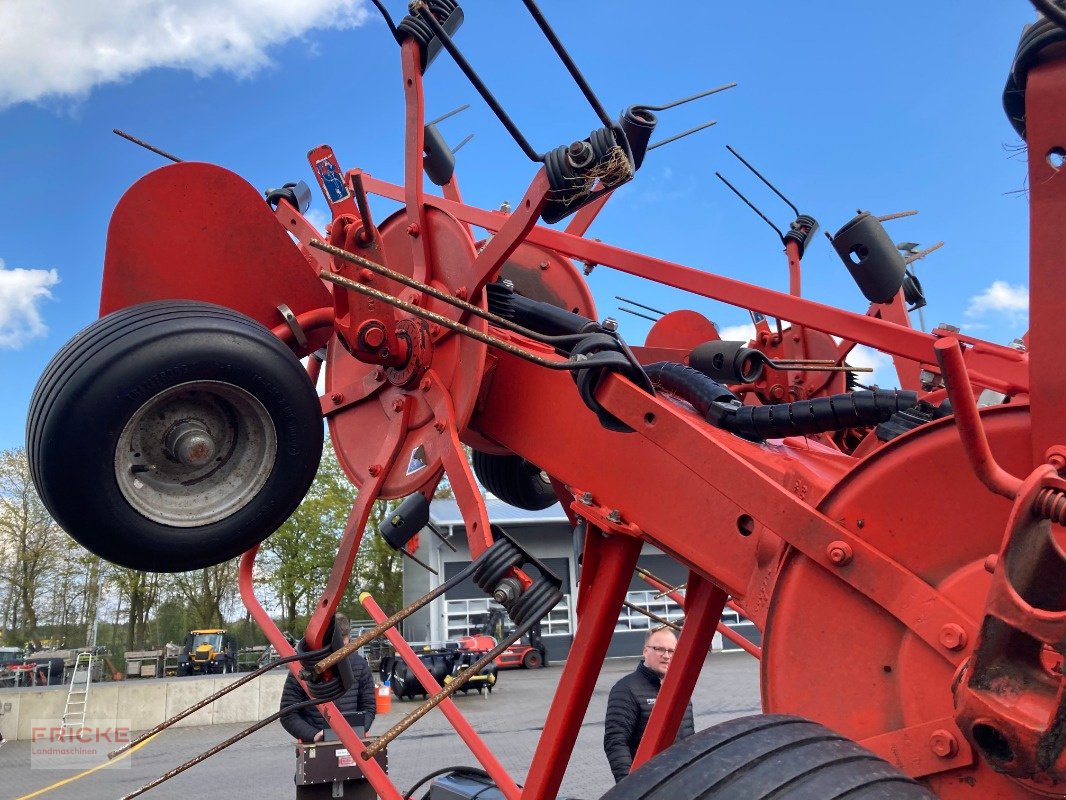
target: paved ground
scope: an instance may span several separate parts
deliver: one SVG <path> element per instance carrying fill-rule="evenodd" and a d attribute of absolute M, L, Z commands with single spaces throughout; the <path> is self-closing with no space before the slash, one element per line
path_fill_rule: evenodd
<path fill-rule="evenodd" d="M 210 798 L 214 800 L 291 800 L 294 796 L 293 782 L 294 760 L 292 741 L 277 722 L 146 794 L 147 798 Z M 520 783 L 524 780 L 561 669 L 555 666 L 537 671 L 514 670 L 501 672 L 498 688 L 491 697 L 459 696 L 456 704 Z M 110 767 L 39 795 L 44 800 L 115 800 L 240 730 L 242 724 L 168 730 L 129 758 L 130 768 Z M 708 659 L 694 696 L 696 729 L 703 729 L 723 720 L 759 712 L 758 663 L 746 654 L 715 654 Z M 613 784 L 602 748 L 603 717 L 610 685 L 636 665 L 634 659 L 608 661 L 599 680 L 562 787 L 561 796 L 595 800 Z M 389 747 L 390 775 L 403 792 L 429 771 L 448 765 L 477 765 L 441 714 L 435 711 L 421 720 Z M 71 773 L 30 769 L 29 742 L 15 742 L 0 748 L 0 799 L 19 798 L 68 777 Z M 379 734 L 415 705 L 397 702 L 394 697 L 391 713 L 377 720 L 373 730 Z"/>

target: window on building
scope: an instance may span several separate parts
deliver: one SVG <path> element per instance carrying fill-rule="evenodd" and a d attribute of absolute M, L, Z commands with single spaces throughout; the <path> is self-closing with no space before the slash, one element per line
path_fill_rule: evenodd
<path fill-rule="evenodd" d="M 501 609 L 503 607 L 488 598 L 473 598 L 470 599 L 447 600 L 445 604 L 446 622 L 446 638 L 450 640 L 479 633 L 491 609 Z M 546 616 L 542 622 L 541 635 L 571 634 L 570 613 L 570 595 L 564 595 L 562 599 Z"/>
<path fill-rule="evenodd" d="M 659 592 L 655 590 L 639 590 L 627 592 L 626 598 L 628 602 L 671 622 L 680 624 L 684 617 L 684 611 L 679 605 L 668 597 L 658 597 Z M 647 630 L 660 624 L 654 620 L 629 607 L 623 606 L 614 631 Z"/>

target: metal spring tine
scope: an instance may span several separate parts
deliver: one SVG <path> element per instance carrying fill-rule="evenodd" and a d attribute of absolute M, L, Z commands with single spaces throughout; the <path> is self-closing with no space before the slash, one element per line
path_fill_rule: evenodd
<path fill-rule="evenodd" d="M 713 126 L 717 123 L 715 119 L 689 129 L 685 131 L 652 144 L 647 147 L 647 152 L 662 146 L 668 144 L 695 133 Z"/>
<path fill-rule="evenodd" d="M 661 624 L 669 627 L 676 631 L 682 630 L 680 626 L 652 612 L 647 609 L 634 604 L 628 601 L 623 601 L 623 606 L 639 613 Z"/>
<path fill-rule="evenodd" d="M 366 631 L 328 656 L 315 663 L 313 671 L 320 676 L 324 671 L 379 636 L 447 591 L 471 575 L 482 562 L 475 560 L 458 573 L 445 581 L 425 595 L 389 617 L 385 621 Z"/>
<path fill-rule="evenodd" d="M 623 302 L 658 314 L 662 316 L 668 313 L 663 311 L 631 299 L 616 295 L 614 298 Z"/>
<path fill-rule="evenodd" d="M 920 260 L 942 247 L 945 243 L 943 240 L 929 247 L 916 253 L 905 256 L 905 264 L 909 265 L 915 261 Z"/>
<path fill-rule="evenodd" d="M 714 174 L 724 183 L 747 205 L 775 231 L 783 241 L 784 236 L 781 230 L 762 212 L 724 177 L 718 171 Z"/>
<path fill-rule="evenodd" d="M 438 117 L 429 122 L 425 123 L 426 126 L 435 125 L 466 110 L 471 106 L 467 103 Z"/>
<path fill-rule="evenodd" d="M 175 163 L 183 163 L 182 159 L 150 144 L 119 129 L 114 128 L 112 132 L 123 138 L 171 161 Z"/>
<path fill-rule="evenodd" d="M 767 179 L 747 161 L 741 156 L 731 146 L 726 145 L 727 150 L 739 160 L 781 199 L 791 208 L 794 214 L 798 217 L 800 214 L 797 207 L 786 197 Z"/>
<path fill-rule="evenodd" d="M 427 6 L 423 4 L 418 10 L 420 18 L 427 24 L 462 71 L 528 158 L 535 162 L 542 162 L 545 155 L 534 150 L 525 137 L 456 46 L 454 42 L 436 19 Z"/>
<path fill-rule="evenodd" d="M 423 568 L 433 575 L 439 575 L 438 572 L 413 554 L 407 551 L 402 546 L 399 550 L 401 555 L 409 559 Z"/>
<path fill-rule="evenodd" d="M 524 4 L 567 69 L 590 104 L 603 125 L 608 128 L 614 127 L 615 123 L 609 116 L 601 103 L 546 19 L 534 0 L 523 0 Z"/>
<path fill-rule="evenodd" d="M 532 629 L 535 624 L 561 599 L 561 593 L 557 592 L 545 598 L 543 610 L 538 613 L 532 612 L 529 620 L 517 628 L 506 638 L 461 672 L 438 692 L 383 734 L 363 751 L 362 756 L 366 761 L 375 755 L 419 719 L 457 691 L 500 654 Z"/>
<path fill-rule="evenodd" d="M 656 323 L 659 319 L 654 317 L 620 306 L 619 305 L 618 310 Z"/>
<path fill-rule="evenodd" d="M 469 134 L 454 148 L 451 151 L 453 155 L 457 153 L 463 147 L 468 143 L 474 138 L 474 133 Z"/>
<path fill-rule="evenodd" d="M 919 212 L 916 210 L 908 210 L 910 211 L 905 211 L 893 213 L 877 217 L 878 221 L 883 223 L 884 222 L 893 220 L 917 215 Z"/>
<path fill-rule="evenodd" d="M 427 528 L 444 544 L 452 550 L 452 552 L 457 552 L 457 548 L 451 542 L 444 534 L 436 523 L 431 520 L 427 523 Z"/>
<path fill-rule="evenodd" d="M 183 772 L 249 735 L 271 723 L 288 713 L 307 707 L 319 704 L 320 701 L 308 700 L 287 707 L 263 719 L 197 756 L 189 760 L 161 776 L 130 793 L 123 796 L 122 800 L 130 800 L 146 792 Z"/>
<path fill-rule="evenodd" d="M 517 333 L 545 344 L 560 345 L 575 343 L 583 338 L 583 334 L 548 336 L 525 328 L 466 301 L 461 300 L 428 285 L 357 255 L 313 237 L 307 244 L 312 247 L 359 265 L 408 287 L 415 289 L 455 307 L 466 311 L 490 322 L 497 326 Z"/>
<path fill-rule="evenodd" d="M 660 593 L 656 595 L 653 599 L 657 600 L 667 596 L 673 592 L 678 592 L 684 590 L 688 584 L 684 583 L 680 585 L 667 590 Z"/>
<path fill-rule="evenodd" d="M 198 710 L 277 667 L 297 661 L 314 653 L 279 658 L 253 671 L 189 707 L 173 715 L 136 738 L 113 751 L 108 753 L 108 758 L 112 759 L 190 715 Z"/>
<path fill-rule="evenodd" d="M 738 85 L 735 81 L 727 84 L 697 93 L 659 106 L 647 105 L 640 105 L 636 107 L 642 109 L 659 112 L 672 108 L 736 87 Z"/>
<path fill-rule="evenodd" d="M 394 38 L 397 38 L 397 29 L 391 16 L 381 1 L 382 0 L 372 0 L 373 3 L 377 8 L 383 17 Z"/>
<path fill-rule="evenodd" d="M 871 373 L 875 370 L 871 367 L 865 367 L 853 366 L 845 364 L 841 365 L 835 365 L 835 361 L 828 364 L 808 363 L 793 363 L 767 360 L 766 363 L 774 369 L 797 371 L 826 372 L 854 372 Z"/>
<path fill-rule="evenodd" d="M 557 361 L 538 356 L 512 344 L 452 320 L 444 316 L 407 302 L 401 299 L 324 270 L 319 273 L 320 278 L 345 287 L 374 298 L 415 316 L 425 319 L 503 351 L 548 369 L 564 371 L 577 371 L 594 367 L 603 361 L 594 354 L 583 360 L 577 361 Z M 584 337 L 579 334 L 569 338 L 579 339 Z"/>

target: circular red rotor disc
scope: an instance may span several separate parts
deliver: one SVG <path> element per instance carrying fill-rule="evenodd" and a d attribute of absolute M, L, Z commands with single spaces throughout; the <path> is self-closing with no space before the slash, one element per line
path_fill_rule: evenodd
<path fill-rule="evenodd" d="M 368 477 L 371 465 L 380 464 L 384 442 L 400 413 L 395 408 L 396 401 L 405 395 L 413 405 L 408 426 L 394 463 L 385 476 L 380 495 L 385 499 L 407 496 L 437 477 L 441 469 L 441 434 L 434 428 L 435 414 L 416 382 L 413 388 L 403 389 L 385 379 L 378 382 L 381 387 L 363 399 L 328 417 L 330 435 L 340 464 L 355 485 L 361 487 Z M 485 365 L 486 344 L 443 328 L 433 337 L 430 365 L 450 394 L 455 414 L 454 424 L 462 431 L 471 416 Z M 476 254 L 466 227 L 441 210 L 427 208 L 425 234 L 433 244 L 427 282 L 439 289 L 451 292 L 474 283 L 471 267 Z M 328 394 L 355 391 L 370 381 L 376 367 L 354 359 L 334 336 L 327 349 L 325 387 Z M 389 268 L 409 276 L 413 274 L 412 246 L 421 243 L 407 234 L 408 220 L 403 210 L 385 220 L 379 228 Z M 383 290 L 409 301 L 420 293 L 388 280 Z M 468 314 L 461 319 L 464 324 L 482 332 L 487 329 L 486 321 Z M 421 325 L 421 319 L 397 310 L 397 319 L 409 319 Z"/>
<path fill-rule="evenodd" d="M 762 664 L 763 705 L 767 712 L 805 715 L 857 740 L 953 716 L 952 681 L 956 670 L 891 614 L 798 552 L 791 551 L 776 585 L 765 630 Z M 991 576 L 982 568 L 987 555 L 998 553 L 1012 503 L 988 490 L 974 477 L 951 419 L 924 426 L 893 441 L 862 462 L 833 489 L 822 503 L 822 512 L 920 576 L 979 621 Z M 1017 476 L 1031 472 L 1028 407 L 1001 406 L 984 410 L 981 416 L 998 463 Z M 978 756 L 974 765 L 932 775 L 923 780 L 944 800 L 1035 797 L 1027 789 L 990 769 Z"/>

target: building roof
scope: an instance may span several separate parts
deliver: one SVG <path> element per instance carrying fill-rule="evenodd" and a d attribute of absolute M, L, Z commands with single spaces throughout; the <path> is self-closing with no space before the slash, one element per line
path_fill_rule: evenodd
<path fill-rule="evenodd" d="M 513 507 L 490 495 L 486 500 L 489 521 L 511 524 L 524 524 L 560 522 L 569 522 L 560 504 L 555 504 L 546 509 L 533 511 Z M 440 526 L 463 525 L 463 517 L 455 500 L 437 499 L 430 504 L 430 516 L 432 521 Z"/>

